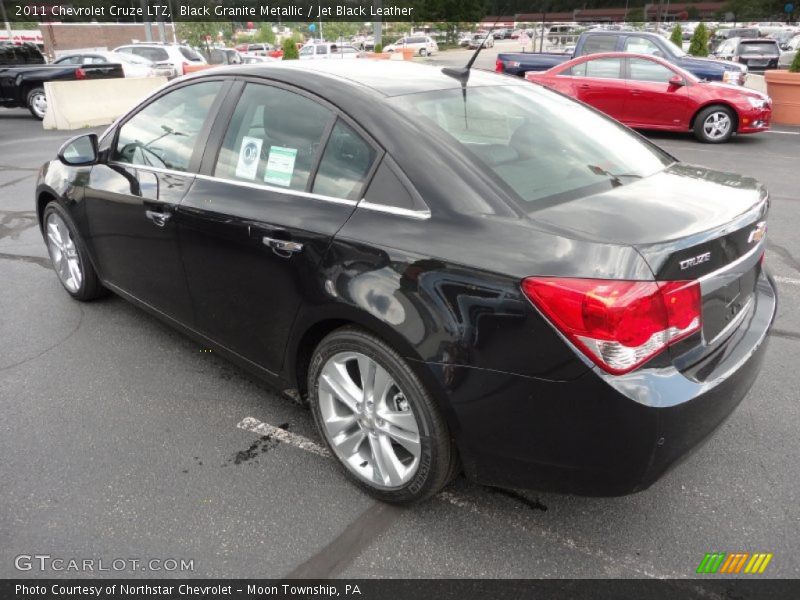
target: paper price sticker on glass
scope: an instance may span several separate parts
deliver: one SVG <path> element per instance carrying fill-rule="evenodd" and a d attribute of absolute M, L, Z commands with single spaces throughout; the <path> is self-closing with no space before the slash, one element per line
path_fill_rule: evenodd
<path fill-rule="evenodd" d="M 297 153 L 297 149 L 275 146 L 271 146 L 268 159 L 266 171 L 264 177 L 264 182 L 285 187 L 289 187 L 291 183 Z"/>

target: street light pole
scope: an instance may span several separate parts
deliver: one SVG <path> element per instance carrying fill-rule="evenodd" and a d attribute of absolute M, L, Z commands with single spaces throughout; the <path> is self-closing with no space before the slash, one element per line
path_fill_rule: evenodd
<path fill-rule="evenodd" d="M 12 40 L 12 35 L 10 23 L 8 20 L 4 4 L 4 0 L 0 0 L 0 16 L 4 22 L 4 24 L 8 37 L 10 43 Z"/>

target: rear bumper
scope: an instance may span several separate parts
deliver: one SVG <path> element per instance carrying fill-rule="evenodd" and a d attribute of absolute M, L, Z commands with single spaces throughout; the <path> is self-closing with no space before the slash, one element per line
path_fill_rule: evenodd
<path fill-rule="evenodd" d="M 764 275 L 759 282 L 753 311 L 724 347 L 683 373 L 672 367 L 644 368 L 617 378 L 594 370 L 573 381 L 547 381 L 469 367 L 427 364 L 447 392 L 448 410 L 467 476 L 484 484 L 603 496 L 621 495 L 645 489 L 709 435 L 730 415 L 748 392 L 760 370 L 777 304 L 774 285 Z"/>

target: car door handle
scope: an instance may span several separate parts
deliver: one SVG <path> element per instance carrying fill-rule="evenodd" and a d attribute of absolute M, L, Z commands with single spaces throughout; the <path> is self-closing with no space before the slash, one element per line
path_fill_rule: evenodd
<path fill-rule="evenodd" d="M 169 220 L 172 217 L 172 213 L 168 212 L 164 212 L 151 210 L 146 210 L 145 213 L 146 217 L 159 227 L 164 227 Z"/>
<path fill-rule="evenodd" d="M 580 84 L 579 87 L 581 89 L 590 89 L 591 86 L 588 84 Z"/>
<path fill-rule="evenodd" d="M 273 249 L 275 253 L 281 256 L 287 256 L 293 253 L 300 253 L 303 249 L 303 244 L 301 243 L 291 241 L 276 239 L 265 236 L 262 238 L 263 244 Z"/>

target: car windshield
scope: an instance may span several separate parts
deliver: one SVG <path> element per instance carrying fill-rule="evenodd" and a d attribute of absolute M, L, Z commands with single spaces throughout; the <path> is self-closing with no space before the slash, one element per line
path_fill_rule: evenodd
<path fill-rule="evenodd" d="M 535 210 L 543 206 L 595 194 L 658 173 L 675 160 L 614 121 L 574 101 L 535 85 L 468 87 L 463 96 L 461 88 L 397 96 L 388 101 L 422 125 L 427 135 L 446 145 L 456 144 L 468 151 L 475 160 L 518 197 L 524 209 Z"/>
<path fill-rule="evenodd" d="M 768 54 L 775 55 L 779 54 L 777 44 L 768 42 L 742 42 L 740 45 L 740 54 Z"/>

